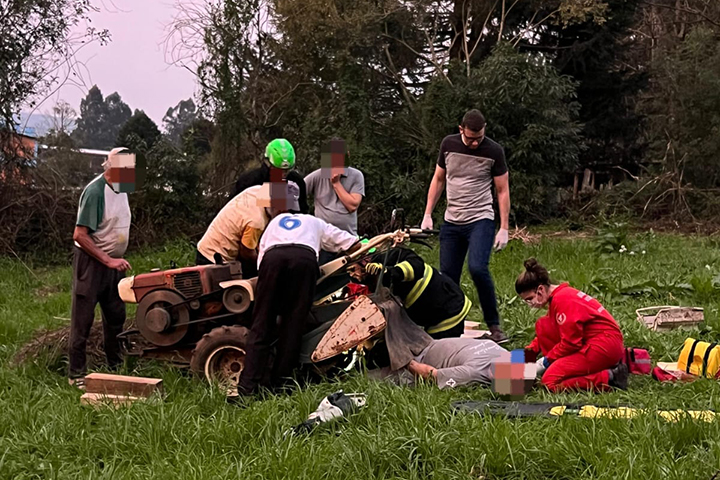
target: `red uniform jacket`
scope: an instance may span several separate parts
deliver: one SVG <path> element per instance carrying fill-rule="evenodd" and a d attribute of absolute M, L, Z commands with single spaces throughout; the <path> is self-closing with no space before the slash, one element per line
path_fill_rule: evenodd
<path fill-rule="evenodd" d="M 597 337 L 604 336 L 612 336 L 618 338 L 622 341 L 622 334 L 618 325 L 614 319 L 597 300 L 584 293 L 577 290 L 565 283 L 558 286 L 550 295 L 549 308 L 547 316 L 555 321 L 559 332 L 559 342 L 544 355 L 550 360 L 555 360 L 580 351 Z M 535 339 L 531 345 L 542 345 L 546 339 Z"/>
<path fill-rule="evenodd" d="M 551 319 L 548 315 L 544 315 L 537 320 L 535 326 L 535 330 L 536 336 L 529 345 L 524 348 L 546 356 L 560 341 L 560 334 L 558 326 L 554 319 Z"/>

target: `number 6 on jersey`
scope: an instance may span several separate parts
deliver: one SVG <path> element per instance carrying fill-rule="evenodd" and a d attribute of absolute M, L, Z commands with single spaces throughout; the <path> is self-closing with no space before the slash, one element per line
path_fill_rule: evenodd
<path fill-rule="evenodd" d="M 292 230 L 300 226 L 302 223 L 300 220 L 291 216 L 283 217 L 279 222 L 280 227 L 287 230 Z"/>

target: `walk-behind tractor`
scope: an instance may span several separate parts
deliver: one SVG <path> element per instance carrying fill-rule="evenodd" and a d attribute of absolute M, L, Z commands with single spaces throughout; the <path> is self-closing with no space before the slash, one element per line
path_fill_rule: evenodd
<path fill-rule="evenodd" d="M 218 382 L 228 386 L 236 384 L 243 367 L 247 336 L 249 331 L 256 278 L 243 280 L 240 263 L 232 263 L 152 271 L 123 279 L 119 286 L 120 295 L 124 302 L 138 304 L 134 328 L 120 334 L 127 355 L 165 359 L 181 366 L 189 366 L 191 370 L 212 382 Z M 434 232 L 405 228 L 373 237 L 355 253 L 337 258 L 321 266 L 316 297 L 303 339 L 300 363 L 324 373 L 337 363 L 337 357 L 354 349 L 382 332 L 386 325 L 381 306 L 374 302 L 374 295 L 351 288 L 346 270 L 349 265 L 362 261 L 364 257 L 382 252 L 408 241 L 420 242 Z"/>

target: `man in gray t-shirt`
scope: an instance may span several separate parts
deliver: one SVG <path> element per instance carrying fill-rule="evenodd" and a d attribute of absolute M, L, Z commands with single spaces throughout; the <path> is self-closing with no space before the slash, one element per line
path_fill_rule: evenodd
<path fill-rule="evenodd" d="M 509 340 L 501 329 L 494 284 L 489 268 L 490 256 L 493 248 L 497 251 L 505 247 L 508 241 L 510 203 L 509 176 L 503 148 L 485 135 L 486 120 L 479 110 L 470 110 L 464 115 L 458 134 L 447 136 L 442 142 L 434 175 L 429 188 L 426 207 L 421 227 L 425 229 L 433 229 L 432 211 L 446 189 L 447 206 L 440 232 L 440 271 L 459 285 L 466 257 L 470 275 L 476 288 L 484 320 L 490 331 L 489 338 L 500 344 Z M 493 202 L 493 187 L 497 196 L 500 221 L 499 230 L 495 233 Z"/>
<path fill-rule="evenodd" d="M 365 194 L 364 176 L 360 170 L 345 166 L 346 147 L 344 141 L 340 139 L 334 139 L 323 147 L 321 157 L 321 168 L 307 175 L 304 180 L 307 188 L 307 195 L 314 197 L 315 216 L 335 226 L 357 236 L 357 210 Z"/>
<path fill-rule="evenodd" d="M 493 371 L 493 362 L 510 362 L 511 358 L 510 352 L 498 345 L 494 341 L 470 338 L 447 338 L 433 341 L 403 369 L 397 372 L 391 372 L 389 367 L 370 371 L 369 376 L 376 379 L 386 378 L 401 384 L 413 384 L 416 377 L 435 380 L 440 389 L 451 388 L 474 384 L 491 384 L 494 376 Z"/>
<path fill-rule="evenodd" d="M 510 352 L 498 345 L 494 341 L 470 338 L 449 338 L 445 339 L 435 340 L 408 365 L 407 370 L 417 375 L 422 375 L 425 371 L 436 380 L 438 387 L 441 389 L 477 383 L 490 384 L 493 378 L 492 366 L 494 362 L 501 361 L 510 362 Z"/>

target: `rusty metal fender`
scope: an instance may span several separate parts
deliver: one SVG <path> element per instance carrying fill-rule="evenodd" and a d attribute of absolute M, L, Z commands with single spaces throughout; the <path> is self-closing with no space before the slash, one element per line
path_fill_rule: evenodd
<path fill-rule="evenodd" d="M 118 292 L 120 297 L 123 302 L 128 303 L 137 303 L 137 299 L 135 293 L 133 289 L 134 281 L 134 276 L 122 278 L 118 284 Z"/>
<path fill-rule="evenodd" d="M 249 279 L 244 279 L 232 280 L 221 282 L 219 284 L 221 288 L 226 289 L 233 286 L 241 286 L 247 289 L 250 294 L 250 300 L 254 302 L 254 292 L 256 288 L 257 282 L 257 277 Z"/>

